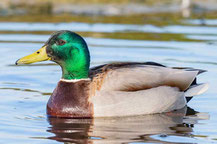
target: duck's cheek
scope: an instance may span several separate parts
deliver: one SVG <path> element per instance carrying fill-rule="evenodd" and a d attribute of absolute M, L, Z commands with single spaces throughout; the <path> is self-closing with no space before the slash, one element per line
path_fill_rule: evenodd
<path fill-rule="evenodd" d="M 46 52 L 49 57 L 52 57 L 54 52 L 50 46 L 47 46 L 46 48 Z"/>
<path fill-rule="evenodd" d="M 57 62 L 59 62 L 64 61 L 64 57 L 60 52 L 56 52 L 54 51 L 51 56 L 51 60 Z"/>
<path fill-rule="evenodd" d="M 61 59 L 59 55 L 58 56 L 58 52 L 57 52 L 50 47 L 48 46 L 46 50 L 48 57 L 50 57 L 52 61 L 57 61 Z"/>

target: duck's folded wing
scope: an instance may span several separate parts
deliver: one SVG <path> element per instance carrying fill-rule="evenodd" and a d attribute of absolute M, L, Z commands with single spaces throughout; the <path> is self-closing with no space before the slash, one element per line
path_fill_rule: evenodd
<path fill-rule="evenodd" d="M 162 86 L 166 86 L 177 87 L 182 91 L 184 91 L 188 89 L 188 88 L 192 83 L 196 77 L 199 71 L 198 70 L 194 70 L 176 69 L 167 67 L 150 65 L 140 64 L 134 63 L 136 64 L 111 64 L 105 65 L 91 70 L 90 77 L 92 78 L 93 84 L 93 89 L 105 91 L 132 91 L 143 90 L 155 87 Z"/>
<path fill-rule="evenodd" d="M 184 92 L 180 92 L 177 88 L 165 86 L 158 86 L 160 87 L 137 91 L 133 92 L 113 91 L 97 91 L 95 96 L 90 99 L 90 100 L 93 104 L 94 112 L 94 116 L 97 117 L 102 117 L 123 116 L 140 115 L 145 114 L 149 114 L 167 112 L 182 108 L 186 105 L 186 101 L 184 97 Z"/>

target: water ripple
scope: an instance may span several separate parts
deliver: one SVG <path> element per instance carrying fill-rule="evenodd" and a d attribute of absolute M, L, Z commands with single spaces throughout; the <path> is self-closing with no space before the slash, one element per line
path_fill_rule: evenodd
<path fill-rule="evenodd" d="M 107 24 L 97 23 L 93 24 L 83 23 L 78 23 L 74 22 L 70 23 L 33 23 L 13 22 L 0 22 L 0 31 L 49 31 L 68 30 L 80 32 L 104 32 L 108 33 L 119 32 L 140 32 L 161 33 L 179 33 L 186 34 L 217 34 L 216 27 L 192 26 L 176 25 L 172 25 L 160 27 L 152 25 L 142 25 L 122 24 Z"/>

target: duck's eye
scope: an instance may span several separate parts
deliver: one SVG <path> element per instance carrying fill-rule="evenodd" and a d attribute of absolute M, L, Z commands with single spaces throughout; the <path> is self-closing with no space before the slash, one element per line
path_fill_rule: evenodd
<path fill-rule="evenodd" d="M 61 46 L 62 45 L 63 45 L 67 42 L 65 41 L 60 39 L 60 40 L 57 41 L 56 44 Z"/>

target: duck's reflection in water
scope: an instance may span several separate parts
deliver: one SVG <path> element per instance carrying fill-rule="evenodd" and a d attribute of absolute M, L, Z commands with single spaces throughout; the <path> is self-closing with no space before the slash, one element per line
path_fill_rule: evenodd
<path fill-rule="evenodd" d="M 167 113 L 159 114 L 147 115 L 130 117 L 108 118 L 83 119 L 66 119 L 52 118 L 48 118 L 49 123 L 52 126 L 48 128 L 48 131 L 56 135 L 48 138 L 54 140 L 63 142 L 80 143 L 112 143 L 145 142 L 158 142 L 148 136 L 158 134 L 174 135 L 178 135 L 183 134 L 187 135 L 191 133 L 194 125 L 198 119 L 195 119 L 197 112 L 190 108 L 185 107 L 185 108 L 175 111 Z M 191 116 L 195 118 L 191 119 Z"/>

